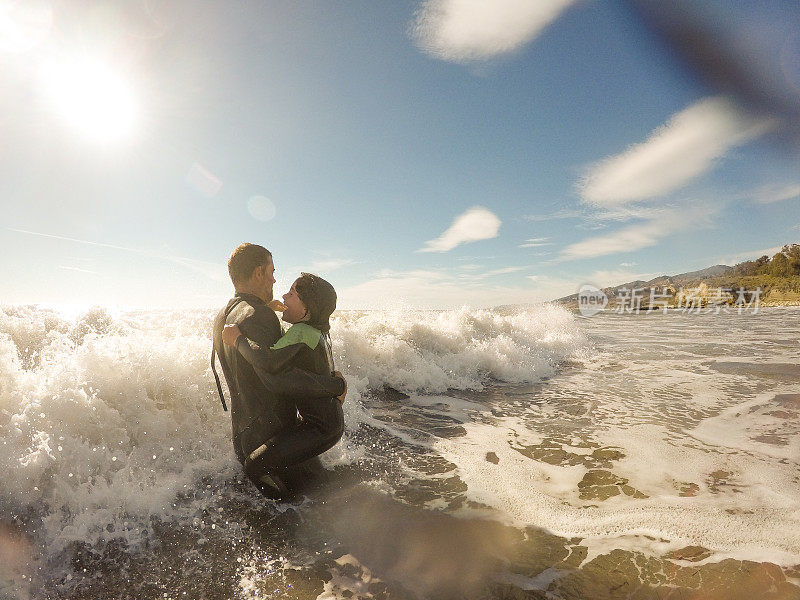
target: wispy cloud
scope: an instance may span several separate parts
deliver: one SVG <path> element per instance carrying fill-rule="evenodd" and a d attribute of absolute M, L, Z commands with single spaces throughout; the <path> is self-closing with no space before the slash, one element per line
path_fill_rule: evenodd
<path fill-rule="evenodd" d="M 595 257 L 624 252 L 629 252 L 656 245 L 661 239 L 681 230 L 708 226 L 710 217 L 714 211 L 711 207 L 698 207 L 675 209 L 660 211 L 645 221 L 613 232 L 608 234 L 587 239 L 566 247 L 561 253 L 559 259 L 564 260 L 570 260 Z"/>
<path fill-rule="evenodd" d="M 8 227 L 7 230 L 34 236 L 42 237 L 77 243 L 87 245 L 110 248 L 130 252 L 142 253 L 143 251 L 122 246 L 79 239 L 63 236 L 55 235 Z"/>
<path fill-rule="evenodd" d="M 332 258 L 328 259 L 323 259 L 317 260 L 310 264 L 306 269 L 310 272 L 325 272 L 339 269 L 349 265 L 355 264 L 354 260 L 347 258 Z"/>
<path fill-rule="evenodd" d="M 800 199 L 800 182 L 780 185 L 770 185 L 761 188 L 754 193 L 754 200 L 759 203 L 765 204 L 794 199 Z"/>
<path fill-rule="evenodd" d="M 529 268 L 528 266 L 510 266 L 477 273 L 471 272 L 467 273 L 463 273 L 458 276 L 461 281 L 479 281 L 491 277 L 519 272 Z"/>
<path fill-rule="evenodd" d="M 523 219 L 533 222 L 543 222 L 553 220 L 580 218 L 586 215 L 583 211 L 572 209 L 562 209 L 555 212 L 547 214 L 539 215 L 532 214 L 523 216 Z"/>
<path fill-rule="evenodd" d="M 679 188 L 708 170 L 731 148 L 763 135 L 775 126 L 775 121 L 745 115 L 731 102 L 723 97 L 711 97 L 699 101 L 673 116 L 667 124 L 654 131 L 647 140 L 630 148 L 621 154 L 605 159 L 590 168 L 579 185 L 581 197 L 587 203 L 602 207 L 611 207 L 630 202 L 662 196 Z"/>
<path fill-rule="evenodd" d="M 78 272 L 89 274 L 97 275 L 100 274 L 95 271 L 90 270 L 77 267 L 71 266 L 60 265 L 59 268 L 66 270 L 68 270 Z"/>
<path fill-rule="evenodd" d="M 765 248 L 720 256 L 716 257 L 716 262 L 720 264 L 732 265 L 749 260 L 754 260 L 765 255 L 771 258 L 782 249 L 782 246 L 777 246 L 775 247 Z"/>
<path fill-rule="evenodd" d="M 545 246 L 552 245 L 552 242 L 546 241 L 550 238 L 531 238 L 527 240 L 522 244 L 518 246 L 521 248 L 529 248 Z"/>
<path fill-rule="evenodd" d="M 657 221 L 649 221 L 616 231 L 606 235 L 590 238 L 568 246 L 561 253 L 561 258 L 568 260 L 594 257 L 623 252 L 629 252 L 655 245 L 666 233 Z"/>
<path fill-rule="evenodd" d="M 509 266 L 511 267 L 506 267 L 488 271 L 486 274 L 489 276 L 513 273 L 521 271 L 527 267 L 521 266 Z"/>
<path fill-rule="evenodd" d="M 7 230 L 28 235 L 70 242 L 79 244 L 112 249 L 136 254 L 156 259 L 168 261 L 182 266 L 190 270 L 200 273 L 209 278 L 216 281 L 226 280 L 226 270 L 224 266 L 216 263 L 172 255 L 153 252 L 151 251 L 117 245 L 75 238 L 8 227 Z"/>
<path fill-rule="evenodd" d="M 487 59 L 496 56 L 514 52 L 535 38 L 544 28 L 558 17 L 575 0 L 426 0 L 418 12 L 412 35 L 423 50 L 434 57 L 449 61 L 462 62 Z"/>
<path fill-rule="evenodd" d="M 449 228 L 439 237 L 426 243 L 418 252 L 446 252 L 461 244 L 497 237 L 501 222 L 497 216 L 486 208 L 478 206 L 470 209 L 457 217 Z"/>

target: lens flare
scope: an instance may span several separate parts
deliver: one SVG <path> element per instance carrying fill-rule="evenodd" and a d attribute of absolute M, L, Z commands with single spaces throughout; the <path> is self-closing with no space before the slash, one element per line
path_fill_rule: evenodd
<path fill-rule="evenodd" d="M 249 198 L 247 204 L 248 211 L 253 218 L 262 221 L 270 221 L 276 216 L 276 207 L 273 201 L 266 197 L 260 195 L 256 195 Z"/>

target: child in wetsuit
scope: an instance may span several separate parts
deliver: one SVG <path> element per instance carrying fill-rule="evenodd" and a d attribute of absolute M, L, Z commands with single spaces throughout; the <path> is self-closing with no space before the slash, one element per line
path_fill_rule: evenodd
<path fill-rule="evenodd" d="M 295 367 L 316 373 L 329 375 L 335 372 L 329 336 L 330 325 L 329 319 L 336 306 L 336 292 L 329 282 L 313 274 L 302 273 L 283 297 L 285 305 L 282 320 L 292 324 L 285 334 L 270 348 L 261 348 L 242 334 L 236 325 L 226 325 L 223 331 L 224 344 L 236 347 L 245 359 L 252 364 L 258 375 L 261 371 L 273 374 Z M 253 478 L 284 492 L 280 476 L 280 469 L 300 463 L 318 455 L 334 446 L 343 434 L 343 415 L 340 398 L 297 400 L 296 404 L 300 419 L 256 448 L 245 448 L 245 471 Z"/>

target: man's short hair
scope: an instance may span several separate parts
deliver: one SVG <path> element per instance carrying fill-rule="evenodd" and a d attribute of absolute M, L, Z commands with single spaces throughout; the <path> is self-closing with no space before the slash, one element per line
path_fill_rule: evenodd
<path fill-rule="evenodd" d="M 270 252 L 262 246 L 250 243 L 242 243 L 232 253 L 228 261 L 228 268 L 229 274 L 234 286 L 246 283 L 252 276 L 255 269 L 268 264 L 272 262 L 272 256 Z"/>

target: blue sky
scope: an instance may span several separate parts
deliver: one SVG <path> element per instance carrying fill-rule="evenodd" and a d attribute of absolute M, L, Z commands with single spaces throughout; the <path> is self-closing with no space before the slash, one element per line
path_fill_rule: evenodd
<path fill-rule="evenodd" d="M 215 307 L 231 294 L 224 262 L 239 241 L 262 243 L 274 252 L 280 294 L 301 270 L 315 271 L 336 285 L 342 308 L 487 306 L 546 300 L 573 293 L 584 283 L 606 285 L 744 260 L 800 240 L 800 151 L 782 112 L 749 103 L 690 68 L 630 3 L 557 0 L 435 0 L 404 2 L 175 2 L 35 2 L 0 2 L 0 200 L 4 217 L 0 233 L 0 303 L 89 304 L 132 307 Z M 710 31 L 746 73 L 759 74 L 766 96 L 794 108 L 800 95 L 800 45 L 792 3 L 690 3 L 693 20 L 714 24 Z"/>

